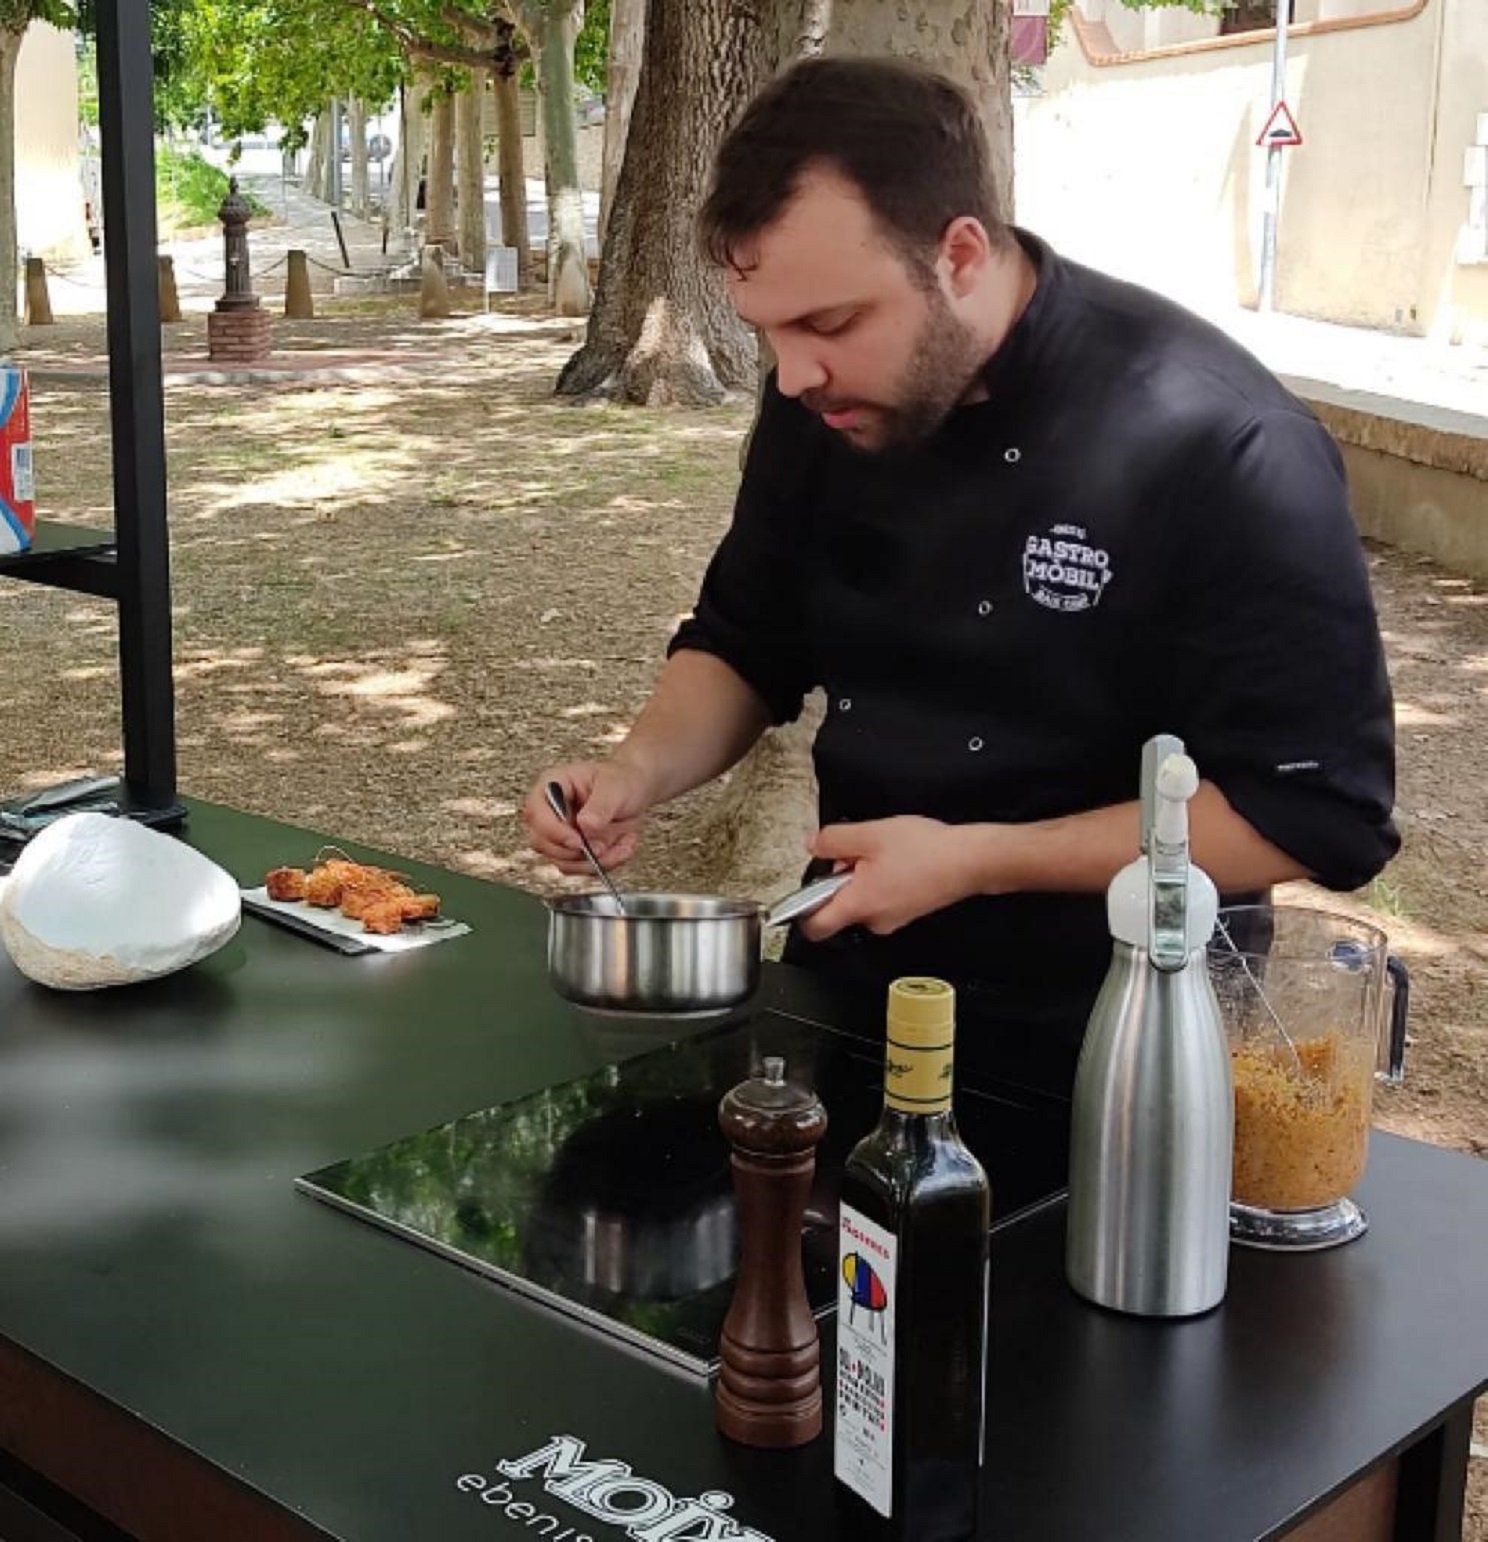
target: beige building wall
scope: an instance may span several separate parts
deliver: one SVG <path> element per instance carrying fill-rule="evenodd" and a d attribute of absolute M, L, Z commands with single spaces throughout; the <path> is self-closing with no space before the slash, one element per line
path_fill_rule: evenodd
<path fill-rule="evenodd" d="M 1456 0 L 1442 11 L 1440 84 L 1426 192 L 1427 237 L 1421 269 L 1422 311 L 1435 335 L 1446 338 L 1472 337 L 1488 345 L 1488 185 L 1474 190 L 1464 184 L 1470 172 L 1488 183 L 1488 0 Z"/>
<path fill-rule="evenodd" d="M 602 124 L 579 126 L 576 135 L 576 145 L 580 186 L 583 191 L 598 192 L 602 183 L 602 172 L 604 129 Z M 529 177 L 542 177 L 545 158 L 545 138 L 539 114 L 533 124 L 533 134 L 524 136 L 524 163 Z"/>
<path fill-rule="evenodd" d="M 1488 112 L 1488 3 L 1480 0 L 1404 0 L 1395 20 L 1336 21 L 1342 11 L 1357 13 L 1365 0 L 1299 0 L 1298 14 L 1335 18 L 1292 34 L 1286 92 L 1306 143 L 1284 153 L 1277 307 L 1340 322 L 1413 330 L 1467 330 L 1488 319 L 1488 270 L 1458 264 L 1458 231 L 1470 214 L 1462 164 L 1480 112 Z M 1132 45 L 1129 17 L 1145 18 L 1106 0 L 1080 0 L 1080 16 L 1068 25 L 1044 72 L 1045 95 L 1017 101 L 1017 218 L 1073 257 L 1164 290 L 1192 304 L 1252 303 L 1256 294 L 1267 152 L 1254 145 L 1271 105 L 1271 35 L 1184 42 L 1157 54 Z M 1180 33 L 1214 19 L 1149 12 Z"/>
<path fill-rule="evenodd" d="M 22 249 L 50 259 L 70 261 L 90 252 L 84 217 L 80 168 L 77 73 L 73 39 L 69 33 L 37 21 L 26 32 L 17 62 L 15 114 L 16 158 L 16 199 L 19 243 Z"/>

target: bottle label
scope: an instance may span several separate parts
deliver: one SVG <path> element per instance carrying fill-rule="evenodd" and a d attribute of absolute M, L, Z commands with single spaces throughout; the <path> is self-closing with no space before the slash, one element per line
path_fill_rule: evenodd
<path fill-rule="evenodd" d="M 834 1475 L 883 1516 L 892 1516 L 894 1365 L 897 1237 L 845 1204 L 840 1210 L 837 1333 L 837 1385 L 834 1454 Z"/>
<path fill-rule="evenodd" d="M 890 1106 L 909 1113 L 932 1113 L 946 1111 L 952 1105 L 954 1039 L 949 1035 L 944 1043 L 927 1046 L 907 1044 L 894 1039 L 891 1025 L 886 1046 L 885 1067 L 885 1102 Z"/>

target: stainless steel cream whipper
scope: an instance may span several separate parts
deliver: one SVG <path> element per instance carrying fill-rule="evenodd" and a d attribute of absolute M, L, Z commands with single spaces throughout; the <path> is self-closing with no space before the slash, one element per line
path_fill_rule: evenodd
<path fill-rule="evenodd" d="M 1145 1316 L 1180 1317 L 1206 1312 L 1220 1302 L 1226 1289 L 1234 1110 L 1228 1049 L 1206 962 L 1206 946 L 1214 930 L 1219 901 L 1212 880 L 1189 861 L 1187 805 L 1198 789 L 1198 771 L 1178 738 L 1161 734 L 1144 745 L 1142 776 L 1142 856 L 1117 873 L 1106 898 L 1114 955 L 1088 1025 L 1074 1084 L 1066 1258 L 1067 1280 L 1080 1295 L 1113 1310 Z"/>

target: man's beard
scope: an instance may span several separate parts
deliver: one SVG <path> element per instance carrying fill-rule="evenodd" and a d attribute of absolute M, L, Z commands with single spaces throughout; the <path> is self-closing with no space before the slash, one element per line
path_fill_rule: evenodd
<path fill-rule="evenodd" d="M 972 331 L 952 313 L 939 287 L 927 288 L 928 313 L 905 370 L 888 403 L 864 403 L 862 409 L 877 421 L 878 431 L 869 443 L 846 431 L 841 436 L 853 448 L 864 454 L 902 453 L 918 448 L 934 434 L 966 394 L 985 361 L 982 347 Z M 804 392 L 802 403 L 817 412 L 833 410 L 823 393 Z"/>

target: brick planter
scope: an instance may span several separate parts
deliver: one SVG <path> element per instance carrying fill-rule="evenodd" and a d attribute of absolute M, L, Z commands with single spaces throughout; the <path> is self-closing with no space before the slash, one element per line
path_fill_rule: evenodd
<path fill-rule="evenodd" d="M 213 361 L 232 363 L 252 363 L 268 357 L 272 348 L 272 324 L 268 312 L 256 306 L 214 310 L 208 315 L 209 358 Z"/>

